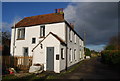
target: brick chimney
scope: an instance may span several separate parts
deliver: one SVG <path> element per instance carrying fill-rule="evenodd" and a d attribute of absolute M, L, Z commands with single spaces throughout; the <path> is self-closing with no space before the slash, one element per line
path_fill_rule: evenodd
<path fill-rule="evenodd" d="M 74 26 L 71 22 L 70 25 L 73 30 L 74 28 Z"/>

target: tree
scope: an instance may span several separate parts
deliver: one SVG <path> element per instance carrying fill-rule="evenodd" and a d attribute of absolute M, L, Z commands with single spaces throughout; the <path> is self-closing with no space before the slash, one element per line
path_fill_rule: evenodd
<path fill-rule="evenodd" d="M 105 48 L 105 50 L 120 50 L 120 37 L 119 39 L 120 35 L 119 33 L 118 36 L 115 36 L 111 37 L 108 44 Z"/>
<path fill-rule="evenodd" d="M 89 48 L 85 48 L 85 55 L 87 56 L 91 56 L 91 52 Z"/>
<path fill-rule="evenodd" d="M 8 32 L 4 32 L 6 31 L 2 32 L 2 47 L 3 45 L 2 55 L 10 55 L 10 33 Z"/>

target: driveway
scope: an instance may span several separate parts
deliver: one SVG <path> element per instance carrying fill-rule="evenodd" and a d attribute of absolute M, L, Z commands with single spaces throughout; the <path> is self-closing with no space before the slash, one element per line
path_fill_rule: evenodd
<path fill-rule="evenodd" d="M 81 80 L 86 79 L 120 79 L 120 72 L 119 74 L 120 71 L 114 67 L 101 63 L 100 58 L 101 57 L 97 57 L 97 58 L 86 59 L 86 60 L 82 62 L 80 66 L 72 72 L 64 75 L 65 76 L 61 76 L 60 79 L 77 79 Z"/>

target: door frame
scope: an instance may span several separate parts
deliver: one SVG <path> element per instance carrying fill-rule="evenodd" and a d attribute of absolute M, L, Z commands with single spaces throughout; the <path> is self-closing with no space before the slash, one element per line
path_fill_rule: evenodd
<path fill-rule="evenodd" d="M 55 56 L 54 52 L 54 48 L 56 47 L 46 47 L 46 71 L 50 71 L 49 69 L 47 69 L 48 64 L 47 66 L 48 61 L 47 57 L 48 59 L 48 54 L 47 49 L 49 48 L 53 48 L 53 70 L 50 70 L 53 71 L 54 71 L 54 54 Z"/>
<path fill-rule="evenodd" d="M 23 47 L 23 56 L 25 56 L 24 51 L 25 48 L 27 48 L 28 49 L 28 53 L 29 53 L 29 48 L 28 47 Z M 29 56 L 29 54 L 26 55 Z"/>
<path fill-rule="evenodd" d="M 27 57 L 25 55 L 25 48 L 27 48 L 27 56 L 29 56 L 29 48 L 27 47 L 23 47 L 23 57 Z M 23 61 L 23 65 L 29 65 L 29 59 L 28 58 L 24 58 Z"/>

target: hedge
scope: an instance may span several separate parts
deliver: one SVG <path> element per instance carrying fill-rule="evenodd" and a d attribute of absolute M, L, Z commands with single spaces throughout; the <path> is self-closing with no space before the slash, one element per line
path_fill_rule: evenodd
<path fill-rule="evenodd" d="M 120 64 L 120 50 L 104 50 L 106 51 L 102 51 L 101 54 L 102 60 L 104 63 L 117 65 Z"/>

